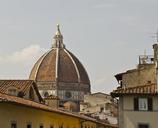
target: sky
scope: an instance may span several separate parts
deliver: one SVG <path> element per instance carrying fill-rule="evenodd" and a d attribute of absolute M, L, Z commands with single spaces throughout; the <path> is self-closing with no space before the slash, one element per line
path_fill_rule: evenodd
<path fill-rule="evenodd" d="M 90 77 L 92 92 L 102 92 L 109 93 L 118 86 L 117 82 L 115 79 L 114 75 L 136 67 L 138 63 L 138 56 L 145 54 L 153 54 L 152 46 L 156 41 L 155 33 L 158 28 L 158 0 L 0 0 L 0 79 L 28 79 L 30 71 L 37 60 L 42 54 L 51 48 L 53 37 L 56 31 L 56 24 L 60 24 L 62 33 L 64 38 L 64 43 L 67 49 L 71 51 L 79 59 L 86 69 Z"/>

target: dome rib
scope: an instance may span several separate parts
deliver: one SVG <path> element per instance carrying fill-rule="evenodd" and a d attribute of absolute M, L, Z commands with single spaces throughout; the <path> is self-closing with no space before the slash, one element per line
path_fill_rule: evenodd
<path fill-rule="evenodd" d="M 39 59 L 35 64 L 30 74 L 30 75 L 29 79 L 41 82 L 44 81 L 49 81 L 71 83 L 75 83 L 86 84 L 90 85 L 90 83 L 88 75 L 84 67 L 81 63 L 70 51 L 65 48 L 53 48 L 47 52 L 41 57 Z"/>
<path fill-rule="evenodd" d="M 55 71 L 56 69 L 55 74 L 56 81 L 58 81 L 58 75 L 59 67 L 58 69 L 59 65 L 59 50 L 61 49 L 57 48 L 56 49 L 56 64 Z"/>
<path fill-rule="evenodd" d="M 80 83 L 81 82 L 80 75 L 78 68 L 75 62 L 72 57 L 66 49 L 64 49 L 64 50 L 70 58 L 72 62 L 74 65 L 78 78 L 78 82 Z"/>
<path fill-rule="evenodd" d="M 46 57 L 51 51 L 50 49 L 49 51 L 45 53 L 41 59 L 41 61 L 40 61 L 35 73 L 35 77 L 34 75 L 35 79 L 36 80 L 37 80 L 37 76 L 39 71 L 39 69 L 43 61 Z"/>
<path fill-rule="evenodd" d="M 74 61 L 77 65 L 77 67 L 79 71 L 80 74 L 83 74 L 81 75 L 80 76 L 80 83 L 89 84 L 90 86 L 90 81 L 88 75 L 88 74 L 81 62 L 69 51 L 67 49 L 67 53 L 68 51 L 69 53 L 72 57 Z"/>

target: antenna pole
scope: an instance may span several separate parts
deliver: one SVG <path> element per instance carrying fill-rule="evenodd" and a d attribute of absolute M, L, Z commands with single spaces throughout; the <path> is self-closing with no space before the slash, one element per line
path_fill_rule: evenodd
<path fill-rule="evenodd" d="M 156 40 L 158 44 L 158 28 L 156 34 Z"/>

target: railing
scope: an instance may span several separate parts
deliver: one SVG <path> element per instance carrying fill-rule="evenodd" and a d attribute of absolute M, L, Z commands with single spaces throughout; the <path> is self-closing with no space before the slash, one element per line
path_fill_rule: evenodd
<path fill-rule="evenodd" d="M 153 64 L 154 62 L 154 56 L 152 55 L 140 55 L 139 58 L 139 64 Z"/>

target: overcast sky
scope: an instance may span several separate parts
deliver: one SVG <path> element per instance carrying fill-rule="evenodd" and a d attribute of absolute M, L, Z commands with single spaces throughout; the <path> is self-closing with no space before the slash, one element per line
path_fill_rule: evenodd
<path fill-rule="evenodd" d="M 37 59 L 46 51 L 51 48 L 52 39 L 56 30 L 56 25 L 58 22 L 61 26 L 61 31 L 64 37 L 64 42 L 67 49 L 74 53 L 74 54 L 81 62 L 85 66 L 90 78 L 93 92 L 100 91 L 108 93 L 117 87 L 117 83 L 114 77 L 115 74 L 134 68 L 138 62 L 138 55 L 143 54 L 145 50 L 147 54 L 152 54 L 152 46 L 155 42 L 157 38 L 153 38 L 154 34 L 158 28 L 158 0 L 0 0 L 0 79 L 27 79 L 32 68 Z"/>

